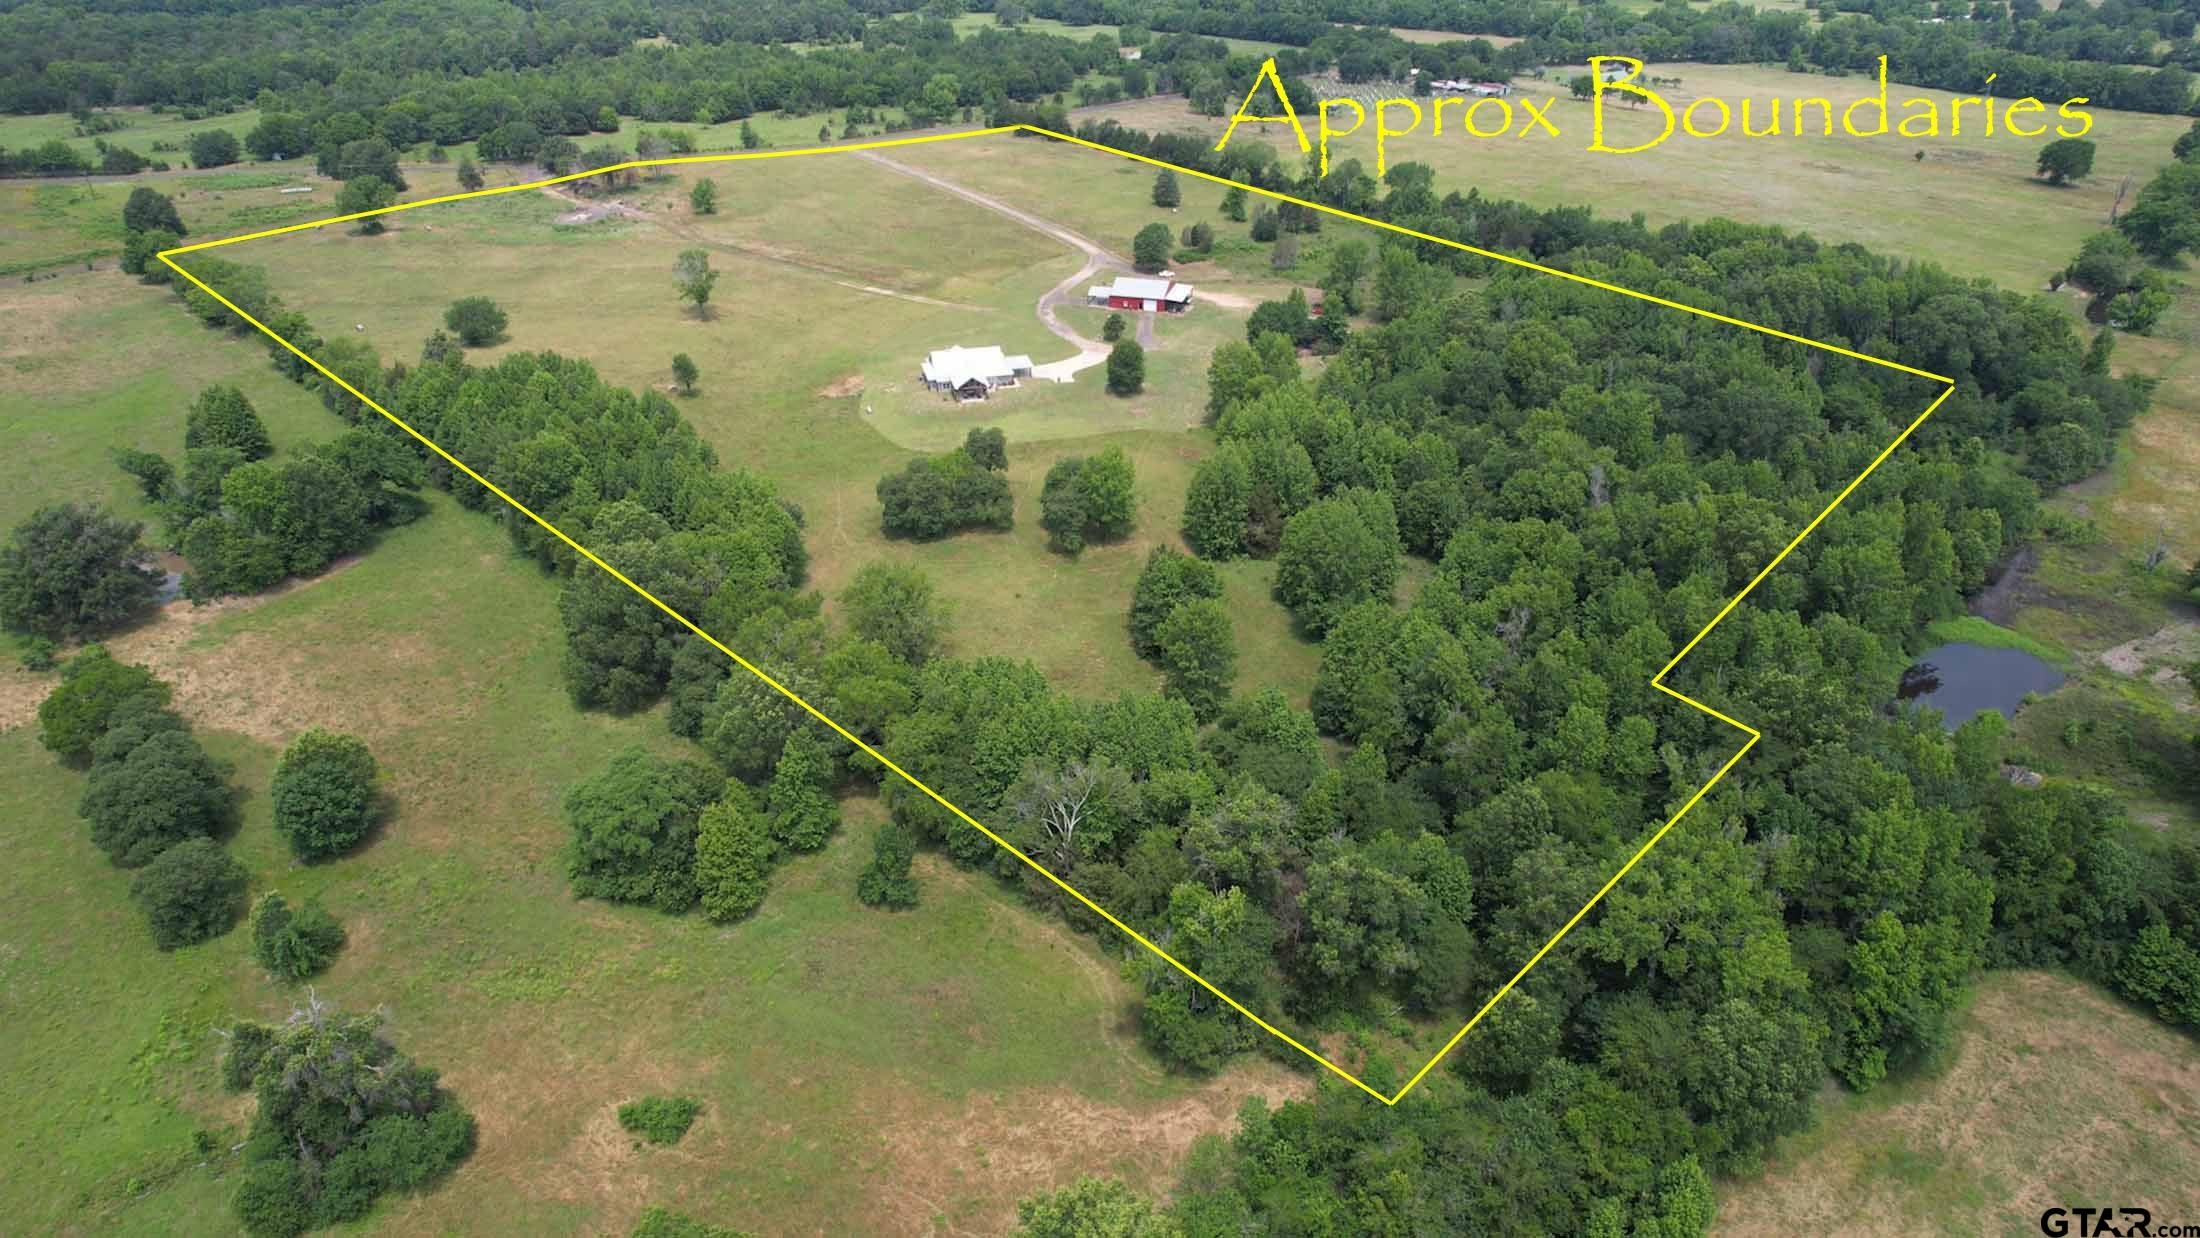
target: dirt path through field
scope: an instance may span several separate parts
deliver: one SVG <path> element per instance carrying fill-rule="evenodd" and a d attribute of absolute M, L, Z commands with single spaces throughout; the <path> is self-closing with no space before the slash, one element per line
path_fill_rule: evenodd
<path fill-rule="evenodd" d="M 865 150 L 859 157 L 892 171 L 920 181 L 960 199 L 996 213 L 1062 243 L 1085 255 L 1081 268 L 1043 293 L 1034 308 L 1041 325 L 1079 351 L 1074 357 L 1034 367 L 1034 377 L 1059 381 L 1074 381 L 1074 374 L 1105 362 L 1111 346 L 1088 339 L 1062 321 L 1056 311 L 1062 304 L 1082 304 L 1080 289 L 1101 272 L 1132 273 L 1130 263 L 1073 230 L 1020 209 L 991 196 L 878 153 Z M 1141 315 L 1138 338 L 1143 347 L 1153 347 L 1150 315 Z"/>

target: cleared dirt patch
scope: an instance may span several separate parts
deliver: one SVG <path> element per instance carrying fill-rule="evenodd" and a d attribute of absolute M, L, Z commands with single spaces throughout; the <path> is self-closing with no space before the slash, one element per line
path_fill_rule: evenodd
<path fill-rule="evenodd" d="M 865 387 L 864 375 L 852 374 L 833 382 L 819 389 L 816 394 L 822 398 L 843 398 L 861 393 Z"/>

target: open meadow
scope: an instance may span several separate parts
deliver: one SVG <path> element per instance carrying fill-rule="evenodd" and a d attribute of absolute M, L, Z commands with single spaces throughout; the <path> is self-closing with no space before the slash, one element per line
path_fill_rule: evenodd
<path fill-rule="evenodd" d="M 1228 1129 L 1243 1096 L 1295 1094 L 1304 1081 L 1255 1065 L 1202 1085 L 1162 1073 L 1125 1022 L 1131 993 L 1092 941 L 1034 920 L 992 884 L 926 861 L 920 909 L 894 916 L 857 907 L 850 889 L 882 814 L 872 799 L 848 800 L 844 831 L 825 851 L 782 868 L 760 915 L 730 930 L 571 898 L 559 860 L 564 786 L 628 742 L 675 749 L 658 718 L 577 713 L 564 699 L 554 583 L 510 551 L 497 527 L 437 497 L 428 516 L 322 577 L 270 596 L 196 609 L 181 603 L 110 644 L 177 684 L 179 704 L 246 792 L 232 848 L 254 873 L 254 890 L 324 898 L 352 939 L 317 991 L 347 1008 L 386 1007 L 394 1037 L 437 1066 L 482 1122 L 484 1148 L 440 1191 L 385 1207 L 376 1222 L 403 1230 L 478 1232 L 486 1219 L 543 1233 L 617 1232 L 653 1202 L 775 1233 L 831 1232 L 853 1210 L 900 1234 L 998 1228 L 1015 1200 L 1040 1186 L 1102 1171 L 1159 1190 L 1193 1135 Z M 298 996 L 262 978 L 243 931 L 167 956 L 145 941 L 119 875 L 89 846 L 72 811 L 84 780 L 39 749 L 28 717 L 53 679 L 10 667 L 0 678 L 0 776 L 25 806 L 1 827 L 26 858 L 0 892 L 13 909 L 0 965 L 10 1015 L 0 1050 L 16 1066 L 0 1096 L 16 1172 L 0 1192 L 0 1210 L 37 1232 L 204 1232 L 224 1224 L 234 1158 L 193 1149 L 202 1128 L 225 1150 L 240 1138 L 246 1107 L 215 1087 L 216 1026 L 237 1014 L 279 1017 Z M 7 462 L 8 517 L 35 503 L 84 498 L 146 515 L 104 453 L 121 444 L 177 450 L 183 407 L 201 383 L 237 382 L 256 400 L 281 452 L 333 434 L 340 423 L 268 369 L 260 344 L 197 327 L 166 293 L 104 271 L 64 273 L 8 295 L 49 332 L 10 341 L 0 403 L 12 440 L 35 445 Z M 360 733 L 388 771 L 396 812 L 358 855 L 311 869 L 294 864 L 271 829 L 265 786 L 280 745 L 313 724 Z M 1121 611 L 1136 551 L 1106 547 L 1075 563 L 1048 555 L 1030 523 L 964 551 L 969 572 L 1051 570 L 1007 588 L 961 587 L 957 646 L 1001 650 L 994 622 L 1031 632 L 1089 601 L 1096 665 L 1122 661 Z M 811 450 L 807 500 L 824 512 L 833 451 L 850 451 L 867 507 L 850 527 L 873 550 L 910 556 L 953 584 L 926 548 L 878 544 L 867 488 L 876 471 L 904 457 L 841 398 L 800 415 L 830 442 L 780 428 L 771 444 Z M 700 1097 L 704 1117 L 679 1149 L 639 1151 L 611 1119 L 617 1103 L 662 1090 Z M 1180 494 L 1195 436 L 1128 433 L 1156 494 Z M 728 375 L 714 436 L 731 459 L 794 471 L 804 455 L 764 453 L 730 417 L 743 388 Z M 133 386 L 100 392 L 96 379 L 125 357 L 159 358 Z M 1238 613 L 1270 608 L 1264 584 L 1232 576 Z M 1015 467 L 1027 510 L 1046 461 L 1026 450 Z M 1293 665 L 1289 654 L 1247 634 L 1249 666 Z M 795 416 L 790 396 L 752 405 L 753 417 Z M 826 528 L 812 525 L 821 568 L 835 562 Z M 538 248 L 538 261 L 586 250 L 571 241 Z M 828 356 L 804 383 L 845 363 Z"/>
<path fill-rule="evenodd" d="M 411 1231 L 613 1233 L 657 1202 L 766 1233 L 831 1233 L 853 1211 L 894 1233 L 991 1231 L 1033 1190 L 1095 1172 L 1163 1190 L 1193 1136 L 1229 1129 L 1243 1097 L 1302 1094 L 1306 1080 L 1262 1063 L 1201 1082 L 1165 1073 L 1137 1040 L 1129 988 L 1093 940 L 1035 919 L 993 884 L 925 859 L 922 906 L 903 915 L 859 908 L 851 887 L 884 812 L 867 796 L 845 801 L 845 828 L 825 851 L 780 868 L 760 914 L 730 929 L 572 898 L 561 865 L 564 788 L 630 742 L 677 752 L 659 717 L 579 713 L 564 698 L 555 583 L 510 550 L 497 526 L 437 496 L 428 515 L 314 581 L 199 609 L 179 602 L 109 644 L 176 684 L 179 705 L 246 791 L 232 847 L 262 890 L 323 898 L 352 939 L 317 991 L 347 1008 L 386 1007 L 393 1037 L 436 1067 L 482 1122 L 482 1150 L 441 1190 L 385 1205 L 375 1223 Z M 512 314 L 507 349 L 552 349 L 590 359 L 615 383 L 664 386 L 672 351 L 694 354 L 704 379 L 680 408 L 729 462 L 773 478 L 806 512 L 815 586 L 831 592 L 874 559 L 921 565 L 956 607 L 950 650 L 1033 657 L 1058 684 L 1094 695 L 1159 684 L 1128 647 L 1123 611 L 1148 546 L 1174 538 L 1189 469 L 1212 447 L 1199 422 L 1207 350 L 1242 333 L 1242 312 L 1216 308 L 1158 325 L 1145 394 L 1107 397 L 1097 371 L 963 407 L 912 390 L 922 352 L 951 343 L 996 343 L 1049 362 L 1072 352 L 1034 314 L 1039 295 L 1080 268 L 1081 255 L 1037 232 L 851 155 L 709 167 L 618 195 L 626 214 L 560 224 L 588 204 L 531 193 L 402 213 L 379 238 L 323 230 L 256 242 L 221 255 L 267 266 L 274 287 L 329 334 L 347 331 L 408 360 L 456 296 L 493 295 Z M 0 777 L 30 806 L 0 827 L 29 858 L 0 889 L 15 911 L 0 956 L 11 1083 L 0 1090 L 14 1162 L 0 1210 L 36 1231 L 202 1232 L 223 1225 L 246 1105 L 217 1088 L 218 1026 L 236 1014 L 279 1017 L 299 995 L 263 978 L 242 931 L 166 956 L 144 941 L 125 889 L 72 814 L 84 777 L 55 764 L 26 724 L 53 679 L 10 667 L 0 674 Z M 268 366 L 263 343 L 198 326 L 165 289 L 137 284 L 100 261 L 0 291 L 11 320 L 37 325 L 0 343 L 0 422 L 12 444 L 0 493 L 10 523 L 41 503 L 81 499 L 151 519 L 110 448 L 180 449 L 183 409 L 205 384 L 237 384 L 257 405 L 281 454 L 334 435 L 342 424 Z M 274 834 L 264 788 L 281 745 L 314 724 L 361 734 L 387 771 L 395 812 L 362 851 L 333 865 L 297 866 Z M 872 489 L 879 474 L 993 423 L 1008 427 L 1018 528 L 923 545 L 883 539 Z M 1141 522 L 1132 539 L 1069 559 L 1046 550 L 1036 494 L 1054 458 L 1121 444 L 1140 470 Z M 1305 698 L 1316 656 L 1267 593 L 1274 565 L 1242 561 L 1224 570 L 1248 687 L 1274 682 Z M 259 213 L 278 176 L 245 187 L 184 172 L 159 178 L 199 237 L 313 215 Z M 677 1149 L 638 1149 L 611 1112 L 636 1095 L 673 1090 L 704 1101 L 697 1129 Z M 70 213 L 20 246 L 31 261 L 117 215 L 127 184 L 93 183 L 4 188 L 72 197 Z M 672 255 L 699 245 L 723 274 L 711 320 L 685 316 L 673 297 Z M 722 190 L 717 216 L 687 214 L 689 180 L 707 171 Z M 452 191 L 448 165 L 406 165 L 414 197 Z M 1065 308 L 1065 321 L 1097 334 L 1097 315 Z"/>
<path fill-rule="evenodd" d="M 1958 1037 L 1942 1063 L 1922 1077 L 1885 1086 L 1861 1097 L 1830 1090 L 1817 1128 L 1783 1142 L 1763 1175 L 1723 1190 L 1713 1234 L 1731 1238 L 1807 1233 L 1871 1235 L 2035 1233 L 2047 1207 L 2147 1206 L 2161 1222 L 2200 1214 L 2200 1061 L 2188 1038 L 2089 986 L 2047 972 L 1998 972 L 1978 982 Z"/>

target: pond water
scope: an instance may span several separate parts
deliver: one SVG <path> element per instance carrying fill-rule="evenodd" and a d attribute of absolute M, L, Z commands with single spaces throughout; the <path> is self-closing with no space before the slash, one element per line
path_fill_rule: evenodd
<path fill-rule="evenodd" d="M 1903 674 L 1897 696 L 1902 701 L 1941 710 L 1947 727 L 1953 730 L 1979 713 L 1992 709 L 2012 718 L 2026 694 L 2051 691 L 2063 682 L 2065 675 L 2052 664 L 2022 650 L 1953 642 L 1928 651 Z"/>

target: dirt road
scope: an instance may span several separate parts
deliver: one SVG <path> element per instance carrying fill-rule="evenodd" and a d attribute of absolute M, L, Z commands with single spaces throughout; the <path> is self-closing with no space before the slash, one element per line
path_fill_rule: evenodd
<path fill-rule="evenodd" d="M 865 150 L 859 157 L 1003 216 L 1079 251 L 1086 259 L 1078 270 L 1042 294 L 1034 308 L 1039 321 L 1051 332 L 1079 350 L 1074 357 L 1034 367 L 1034 377 L 1072 382 L 1074 374 L 1105 362 L 1111 346 L 1087 338 L 1062 321 L 1055 310 L 1062 304 L 1082 304 L 1084 287 L 1101 272 L 1132 273 L 1130 263 L 1073 230 L 1013 206 L 1001 200 L 878 153 Z M 1138 338 L 1143 346 L 1152 347 L 1151 314 L 1141 315 Z"/>

